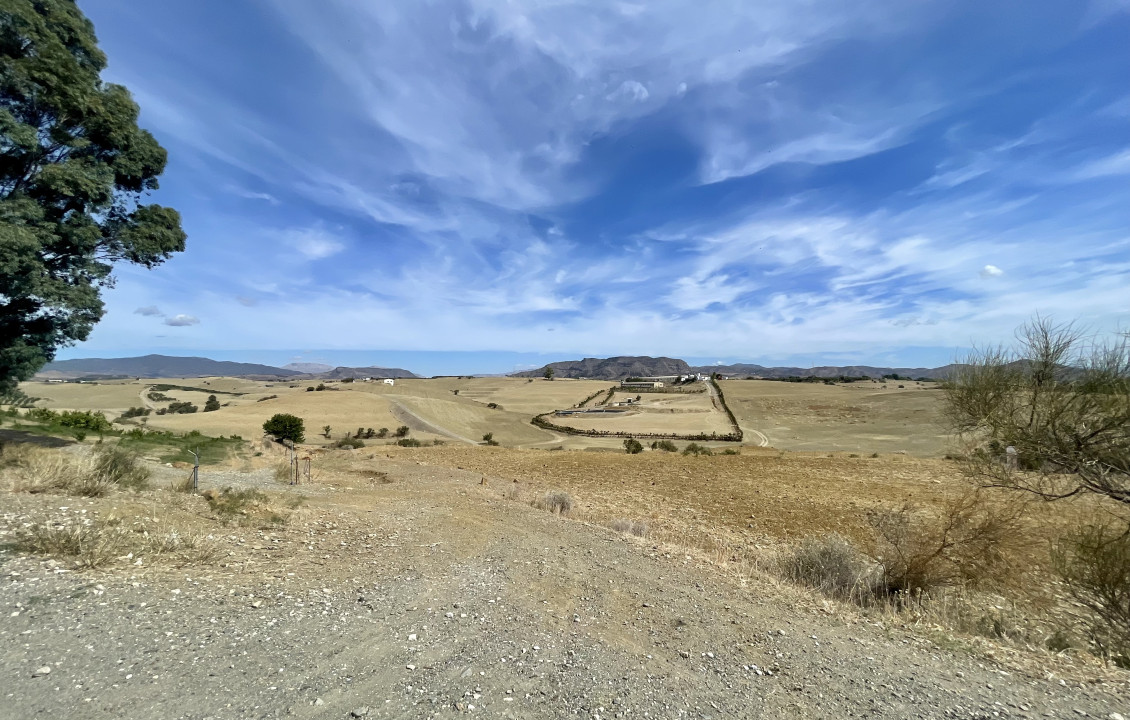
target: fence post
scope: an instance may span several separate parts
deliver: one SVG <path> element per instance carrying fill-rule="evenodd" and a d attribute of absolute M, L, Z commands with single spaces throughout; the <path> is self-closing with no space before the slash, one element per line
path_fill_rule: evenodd
<path fill-rule="evenodd" d="M 192 450 L 188 450 L 194 457 L 194 464 L 192 474 L 192 484 L 193 494 L 198 494 L 198 481 L 199 459 L 197 452 Z"/>

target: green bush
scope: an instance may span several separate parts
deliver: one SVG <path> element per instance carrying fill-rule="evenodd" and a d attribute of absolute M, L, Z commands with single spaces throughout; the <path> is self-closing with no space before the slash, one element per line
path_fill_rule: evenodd
<path fill-rule="evenodd" d="M 650 446 L 652 450 L 659 450 L 667 452 L 677 452 L 678 450 L 677 446 L 670 440 L 660 440 L 656 441 L 653 441 Z"/>
<path fill-rule="evenodd" d="M 395 443 L 399 446 L 404 447 L 421 447 L 425 444 L 419 440 L 412 438 L 401 438 Z"/>
<path fill-rule="evenodd" d="M 215 395 L 209 395 L 206 402 L 204 406 L 204 412 L 210 412 L 218 410 L 221 406 Z"/>
<path fill-rule="evenodd" d="M 713 451 L 708 447 L 692 442 L 686 446 L 682 452 L 682 455 L 687 456 L 698 456 L 703 455 L 708 456 L 713 455 Z"/>
<path fill-rule="evenodd" d="M 147 408 L 137 407 L 131 407 L 123 412 L 121 416 L 123 418 L 128 418 L 148 416 L 151 412 L 151 410 Z"/>
<path fill-rule="evenodd" d="M 365 446 L 364 441 L 356 437 L 351 438 L 347 437 L 338 440 L 332 446 L 336 448 L 350 448 L 357 449 Z"/>
<path fill-rule="evenodd" d="M 295 415 L 283 413 L 277 413 L 262 425 L 265 433 L 272 435 L 281 440 L 289 440 L 293 442 L 301 442 L 305 441 L 304 430 L 304 421 Z"/>
<path fill-rule="evenodd" d="M 639 441 L 634 438 L 627 438 L 622 442 L 627 454 L 637 454 L 642 453 L 644 447 Z"/>
<path fill-rule="evenodd" d="M 489 432 L 482 436 L 482 439 L 485 444 L 489 446 L 498 446 L 499 444 L 493 437 L 493 433 Z"/>
<path fill-rule="evenodd" d="M 97 413 L 89 411 L 65 411 L 58 415 L 58 424 L 65 427 L 102 433 L 111 429 L 111 424 L 102 413 Z"/>
<path fill-rule="evenodd" d="M 376 438 L 382 438 L 382 439 L 387 437 L 389 433 L 389 429 L 383 427 L 378 430 L 376 434 Z"/>
<path fill-rule="evenodd" d="M 179 402 L 173 402 L 165 409 L 168 414 L 189 414 L 197 412 L 198 407 L 189 401 L 181 401 Z"/>
<path fill-rule="evenodd" d="M 409 434 L 410 430 L 409 426 L 403 425 L 405 426 L 399 426 L 396 431 L 394 436 L 398 438 L 404 438 Z"/>

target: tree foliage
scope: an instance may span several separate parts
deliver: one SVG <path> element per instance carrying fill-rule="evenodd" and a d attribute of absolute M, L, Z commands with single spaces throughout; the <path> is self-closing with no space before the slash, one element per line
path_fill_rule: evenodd
<path fill-rule="evenodd" d="M 1086 493 L 1107 497 L 1130 509 L 1130 337 L 1123 335 L 1110 341 L 1088 336 L 1070 325 L 1057 325 L 1045 318 L 1037 318 L 1017 331 L 1017 347 L 1009 349 L 998 347 L 977 351 L 944 382 L 946 413 L 955 430 L 975 445 L 965 468 L 985 485 L 1019 489 L 1053 500 Z"/>
<path fill-rule="evenodd" d="M 265 433 L 272 435 L 281 440 L 289 440 L 293 442 L 304 442 L 304 421 L 295 415 L 283 413 L 277 413 L 262 425 Z"/>
<path fill-rule="evenodd" d="M 143 197 L 158 186 L 157 179 L 166 165 L 166 152 L 149 133 L 137 127 L 139 109 L 124 86 L 101 82 L 100 76 L 107 59 L 98 47 L 92 25 L 72 0 L 0 0 L 0 388 L 13 386 L 53 358 L 58 347 L 85 339 L 104 311 L 99 289 L 112 284 L 112 264 L 120 261 L 153 267 L 184 248 L 185 239 L 176 210 L 143 202 Z"/>

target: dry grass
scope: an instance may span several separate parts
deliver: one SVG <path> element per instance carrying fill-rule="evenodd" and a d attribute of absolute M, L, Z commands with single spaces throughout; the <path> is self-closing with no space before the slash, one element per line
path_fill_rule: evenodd
<path fill-rule="evenodd" d="M 169 490 L 172 492 L 189 494 L 194 492 L 192 473 L 189 473 L 188 475 L 179 480 L 173 481 L 169 486 Z"/>
<path fill-rule="evenodd" d="M 141 564 L 145 562 L 160 562 L 177 566 L 208 563 L 219 557 L 219 548 L 212 539 L 201 534 L 185 533 L 172 529 L 148 529 L 145 525 L 137 523 L 127 526 L 115 521 L 68 520 L 33 523 L 15 531 L 13 545 L 17 550 L 69 560 L 78 569 L 93 569 L 116 563 Z"/>
<path fill-rule="evenodd" d="M 650 533 L 650 528 L 647 522 L 620 518 L 616 518 L 609 525 L 610 528 L 618 532 L 631 535 L 642 538 L 648 537 Z"/>
<path fill-rule="evenodd" d="M 11 488 L 17 492 L 40 493 L 53 493 L 85 497 L 102 497 L 114 489 L 142 490 L 146 488 L 150 472 L 140 462 L 137 456 L 111 445 L 98 445 L 88 454 L 67 453 L 25 445 L 5 448 L 4 456 L 8 474 L 12 477 Z"/>

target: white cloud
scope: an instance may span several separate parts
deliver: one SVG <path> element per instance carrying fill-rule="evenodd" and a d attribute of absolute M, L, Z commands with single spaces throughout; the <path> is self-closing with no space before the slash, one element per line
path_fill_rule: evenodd
<path fill-rule="evenodd" d="M 1121 151 L 1087 163 L 1076 169 L 1072 174 L 1075 179 L 1086 180 L 1104 177 L 1130 174 L 1130 147 Z"/>
<path fill-rule="evenodd" d="M 144 316 L 164 316 L 157 306 L 146 306 L 144 307 L 138 307 L 133 313 Z"/>
<path fill-rule="evenodd" d="M 199 319 L 191 315 L 183 314 L 177 314 L 177 315 L 165 318 L 164 325 L 175 327 L 180 327 L 196 325 L 200 323 Z"/>
<path fill-rule="evenodd" d="M 635 102 L 645 102 L 649 97 L 649 92 L 645 86 L 639 82 L 634 80 L 625 80 L 617 89 L 607 96 L 607 100 L 616 101 L 623 99 Z"/>
<path fill-rule="evenodd" d="M 995 265 L 986 264 L 980 272 L 980 276 L 983 278 L 989 278 L 1004 276 L 1004 271 Z"/>
<path fill-rule="evenodd" d="M 302 229 L 289 231 L 283 234 L 284 241 L 291 247 L 309 259 L 323 259 L 336 254 L 345 249 L 345 244 L 324 230 L 318 229 Z"/>

